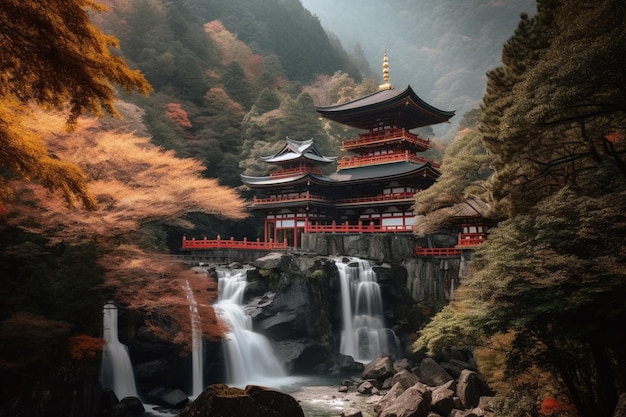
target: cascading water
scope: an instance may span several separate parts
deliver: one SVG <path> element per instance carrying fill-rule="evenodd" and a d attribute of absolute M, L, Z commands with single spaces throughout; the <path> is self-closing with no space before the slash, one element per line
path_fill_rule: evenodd
<path fill-rule="evenodd" d="M 201 394 L 204 388 L 203 381 L 203 356 L 202 333 L 201 322 L 197 303 L 188 281 L 187 280 L 183 286 L 189 304 L 192 334 L 192 397 L 195 398 Z"/>
<path fill-rule="evenodd" d="M 112 303 L 108 303 L 104 305 L 103 314 L 103 337 L 106 342 L 104 347 L 102 368 L 101 373 L 101 381 L 103 388 L 111 389 L 116 395 L 120 399 L 131 396 L 138 398 L 133 371 L 127 347 L 118 340 L 118 310 L 116 305 Z"/>
<path fill-rule="evenodd" d="M 243 306 L 243 297 L 245 288 L 247 284 L 245 270 L 229 271 L 218 271 L 219 286 L 219 298 L 214 307 L 219 316 L 226 322 L 230 329 L 224 340 L 228 383 L 235 386 L 242 387 L 249 384 L 255 384 L 271 386 L 277 381 L 286 377 L 286 372 L 276 357 L 267 338 L 253 331 L 251 317 L 245 313 Z"/>
<path fill-rule="evenodd" d="M 338 259 L 336 262 L 340 278 L 342 302 L 343 328 L 341 339 L 340 353 L 351 356 L 358 362 L 369 363 L 376 357 L 383 353 L 396 355 L 398 351 L 398 343 L 396 335 L 391 329 L 385 328 L 383 316 L 383 306 L 379 286 L 376 280 L 376 275 L 369 261 L 353 258 L 347 264 Z"/>

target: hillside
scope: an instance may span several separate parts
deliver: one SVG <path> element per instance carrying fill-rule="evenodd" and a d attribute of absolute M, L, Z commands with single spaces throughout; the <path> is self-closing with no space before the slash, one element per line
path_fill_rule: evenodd
<path fill-rule="evenodd" d="M 456 110 L 458 116 L 478 106 L 485 91 L 486 80 L 485 75 L 488 70 L 500 64 L 502 46 L 518 25 L 520 13 L 535 14 L 535 0 L 466 0 L 462 1 L 448 0 L 429 1 L 425 0 L 390 0 L 383 3 L 373 0 L 362 0 L 357 3 L 349 0 L 302 0 L 303 5 L 319 18 L 323 27 L 337 36 L 348 51 L 358 51 L 365 56 L 376 79 L 380 77 L 382 54 L 386 48 L 390 59 L 391 80 L 398 89 L 410 84 L 420 96 L 437 107 Z M 451 139 L 460 117 L 456 117 L 451 124 L 437 127 L 436 132 Z"/>
<path fill-rule="evenodd" d="M 120 46 L 125 58 L 144 73 L 156 91 L 149 98 L 135 97 L 127 98 L 145 110 L 144 120 L 154 143 L 175 151 L 179 155 L 196 157 L 206 165 L 205 175 L 232 187 L 241 187 L 239 174 L 258 175 L 268 172 L 258 159 L 273 152 L 287 136 L 300 140 L 313 138 L 321 151 L 329 155 L 339 155 L 341 139 L 355 133 L 335 124 L 320 123 L 313 105 L 327 105 L 356 98 L 375 90 L 380 81 L 375 68 L 386 46 L 390 54 L 392 82 L 400 89 L 409 83 L 427 101 L 443 109 L 456 109 L 457 116 L 448 124 L 421 133 L 431 138 L 451 133 L 465 111 L 477 106 L 484 89 L 484 72 L 497 62 L 502 42 L 511 34 L 518 16 L 518 8 L 476 0 L 458 7 L 447 1 L 429 5 L 397 0 L 394 8 L 399 14 L 375 14 L 379 8 L 370 1 L 364 1 L 358 13 L 350 13 L 350 6 L 323 9 L 326 2 L 315 2 L 315 10 L 323 16 L 324 10 L 343 11 L 333 16 L 336 21 L 319 18 L 306 9 L 299 0 L 236 0 L 225 2 L 214 0 L 191 0 L 187 2 L 108 0 L 111 12 L 97 17 L 99 25 L 120 39 Z M 211 234 L 225 233 L 205 223 L 201 228 Z M 350 56 L 343 48 L 341 43 L 358 46 Z M 441 147 L 428 157 L 440 159 Z M 371 29 L 365 22 L 375 22 L 376 31 Z M 226 234 L 238 236 L 237 230 L 229 230 Z M 359 50 L 358 45 L 367 45 L 368 51 Z"/>

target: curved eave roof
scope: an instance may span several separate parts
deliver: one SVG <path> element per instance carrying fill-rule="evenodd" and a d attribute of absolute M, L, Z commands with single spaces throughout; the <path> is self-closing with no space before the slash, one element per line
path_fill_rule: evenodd
<path fill-rule="evenodd" d="M 330 163 L 336 161 L 336 157 L 329 157 L 316 155 L 311 153 L 306 153 L 302 154 L 291 152 L 278 155 L 266 156 L 259 158 L 265 162 L 272 163 L 281 163 L 289 161 L 293 162 L 300 160 L 309 160 L 318 163 Z"/>
<path fill-rule="evenodd" d="M 337 183 L 348 183 L 367 182 L 381 178 L 392 179 L 398 179 L 410 177 L 420 174 L 421 175 L 426 174 L 427 177 L 436 178 L 440 176 L 440 172 L 428 163 L 424 164 L 417 164 L 410 162 L 392 162 L 394 163 L 383 164 L 353 168 L 349 168 L 338 171 L 328 176 Z"/>
<path fill-rule="evenodd" d="M 289 161 L 308 160 L 320 163 L 327 163 L 334 162 L 337 158 L 324 156 L 315 146 L 312 139 L 301 141 L 286 138 L 285 144 L 281 150 L 274 155 L 264 156 L 259 159 L 269 163 L 281 163 Z"/>
<path fill-rule="evenodd" d="M 308 181 L 329 186 L 340 186 L 353 183 L 365 183 L 380 179 L 400 179 L 420 175 L 432 178 L 436 178 L 440 176 L 440 172 L 428 163 L 424 164 L 417 164 L 410 162 L 395 162 L 393 163 L 375 165 L 344 169 L 327 176 L 323 176 L 309 173 L 286 177 L 273 178 L 268 176 L 260 177 L 256 177 L 240 175 L 242 182 L 252 188 L 268 188 L 272 187 L 298 184 Z"/>
<path fill-rule="evenodd" d="M 411 129 L 446 122 L 454 115 L 455 111 L 446 111 L 438 109 L 425 102 L 408 86 L 405 90 L 385 89 L 355 100 L 340 104 L 331 106 L 316 107 L 316 111 L 325 118 L 353 127 L 367 130 L 377 126 L 382 122 L 390 120 L 396 121 L 402 128 Z"/>
<path fill-rule="evenodd" d="M 326 177 L 308 173 L 291 176 L 279 177 L 272 177 L 268 176 L 258 177 L 240 175 L 242 182 L 252 188 L 274 187 L 283 185 L 298 184 L 309 180 L 314 182 L 323 183 L 327 182 Z"/>

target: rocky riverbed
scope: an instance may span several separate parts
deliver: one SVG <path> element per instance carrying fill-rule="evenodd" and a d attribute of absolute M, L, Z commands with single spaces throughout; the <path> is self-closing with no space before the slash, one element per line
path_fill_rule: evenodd
<path fill-rule="evenodd" d="M 335 417 L 340 416 L 342 412 L 352 409 L 361 411 L 363 417 L 375 417 L 377 414 L 374 409 L 374 405 L 381 398 L 377 396 L 373 397 L 361 395 L 355 390 L 344 393 L 338 391 L 338 385 L 334 386 L 324 385 L 313 385 L 309 386 L 304 386 L 289 394 L 296 399 L 301 406 L 306 417 Z"/>

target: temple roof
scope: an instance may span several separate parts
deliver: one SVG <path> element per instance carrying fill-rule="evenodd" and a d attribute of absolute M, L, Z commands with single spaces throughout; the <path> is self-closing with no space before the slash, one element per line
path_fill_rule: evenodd
<path fill-rule="evenodd" d="M 351 127 L 369 130 L 381 126 L 396 126 L 401 128 L 410 129 L 446 122 L 454 115 L 455 111 L 446 111 L 435 108 L 424 101 L 409 86 L 404 90 L 400 91 L 392 88 L 383 89 L 369 95 L 348 102 L 330 106 L 316 106 L 316 111 L 323 117 Z"/>
<path fill-rule="evenodd" d="M 435 178 L 440 175 L 439 171 L 431 167 L 429 163 L 421 164 L 417 164 L 410 162 L 396 162 L 387 164 L 373 165 L 341 170 L 334 173 L 328 176 L 319 175 L 310 173 L 305 173 L 284 177 L 272 177 L 268 176 L 256 177 L 241 175 L 242 182 L 254 188 L 275 187 L 275 186 L 301 183 L 305 181 L 309 181 L 330 186 L 369 182 L 382 179 L 387 180 L 413 176 L 422 171 L 427 176 Z"/>
<path fill-rule="evenodd" d="M 417 164 L 412 162 L 404 161 L 398 162 L 383 164 L 365 166 L 340 170 L 328 176 L 328 178 L 339 183 L 356 182 L 360 182 L 369 181 L 382 178 L 388 179 L 411 176 L 417 172 L 428 171 L 432 177 L 437 177 L 441 174 L 428 163 L 422 164 Z"/>
<path fill-rule="evenodd" d="M 292 162 L 301 159 L 307 159 L 319 163 L 328 163 L 336 161 L 336 157 L 328 157 L 323 155 L 315 146 L 312 139 L 301 141 L 294 140 L 287 137 L 283 148 L 274 155 L 261 157 L 261 160 L 270 163 L 278 163 L 278 164 L 290 161 Z"/>

